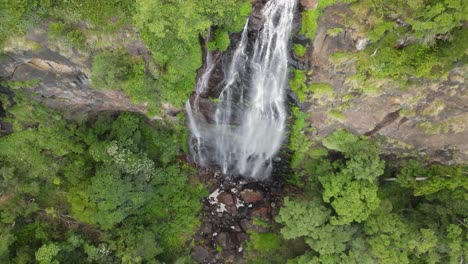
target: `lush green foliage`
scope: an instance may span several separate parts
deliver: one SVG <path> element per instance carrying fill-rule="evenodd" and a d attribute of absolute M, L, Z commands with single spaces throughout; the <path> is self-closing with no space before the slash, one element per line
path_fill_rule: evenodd
<path fill-rule="evenodd" d="M 196 71 L 201 65 L 201 50 L 198 37 L 207 37 L 208 29 L 213 28 L 213 36 L 207 47 L 211 49 L 226 50 L 230 42 L 229 33 L 241 31 L 251 10 L 251 2 L 247 0 L 231 0 L 227 1 L 215 0 L 209 2 L 199 0 L 186 2 L 168 1 L 125 0 L 113 1 L 81 1 L 17 0 L 11 1 L 1 0 L 0 5 L 0 49 L 7 38 L 17 35 L 23 35 L 32 27 L 51 20 L 49 27 L 49 41 L 85 51 L 92 47 L 91 42 L 96 42 L 95 32 L 114 32 L 131 24 L 140 30 L 141 36 L 148 46 L 156 63 L 144 61 L 140 58 L 133 58 L 125 54 L 118 43 L 110 45 L 116 50 L 92 51 L 98 56 L 92 60 L 98 65 L 93 66 L 93 79 L 98 89 L 123 89 L 135 103 L 147 103 L 150 115 L 157 114 L 162 103 L 168 102 L 180 108 L 195 85 Z M 151 78 L 147 77 L 149 71 Z M 104 72 L 109 68 L 109 73 Z"/>
<path fill-rule="evenodd" d="M 378 178 L 384 175 L 384 163 L 379 157 L 376 146 L 367 139 L 361 139 L 344 130 L 330 134 L 321 142 L 329 150 L 319 156 L 303 155 L 309 151 L 292 146 L 296 156 L 301 158 L 301 162 L 293 166 L 294 170 L 306 177 L 295 178 L 306 182 L 297 185 L 305 187 L 305 193 L 295 198 L 286 198 L 276 221 L 285 225 L 280 233 L 287 239 L 302 238 L 312 249 L 303 255 L 288 261 L 288 263 L 457 263 L 466 258 L 468 246 L 468 230 L 465 224 L 468 210 L 468 186 L 466 166 L 447 166 L 435 165 L 427 167 L 417 161 L 409 161 L 400 167 L 390 169 L 397 175 L 397 183 L 379 184 Z M 299 141 L 310 151 L 311 141 L 301 132 L 307 126 L 301 125 L 302 119 L 298 118 L 292 128 L 291 142 Z M 428 177 L 424 180 L 416 180 L 417 177 Z M 299 117 L 305 114 L 295 113 Z M 393 175 L 386 172 L 386 177 Z"/>
<path fill-rule="evenodd" d="M 307 48 L 305 46 L 298 44 L 294 44 L 293 47 L 294 54 L 299 57 L 303 57 L 306 53 L 307 52 Z"/>
<path fill-rule="evenodd" d="M 401 1 L 403 0 L 391 1 L 387 0 L 371 1 L 363 0 L 365 1 L 355 1 L 358 8 L 371 8 L 374 13 L 379 17 L 387 17 L 391 19 L 397 17 L 402 18 L 411 28 L 411 33 L 415 38 L 423 40 L 425 42 L 434 43 L 436 35 L 441 35 L 449 33 L 455 28 L 460 27 L 462 22 L 468 20 L 468 6 L 466 2 L 461 0 L 446 0 L 424 1 Z M 372 40 L 377 40 L 378 36 L 382 36 L 384 31 L 389 30 L 395 25 L 394 21 L 378 21 L 381 23 L 376 23 L 373 31 L 374 34 Z"/>
<path fill-rule="evenodd" d="M 117 50 L 107 50 L 102 52 L 98 54 L 93 57 L 92 74 L 92 84 L 94 88 L 99 89 L 115 89 L 122 81 L 126 81 L 133 74 L 132 70 L 132 64 L 138 64 L 140 61 L 132 61 L 131 56 L 124 50 L 121 49 Z"/>
<path fill-rule="evenodd" d="M 248 240 L 246 245 L 247 257 L 247 263 L 254 264 L 278 264 L 285 263 L 290 258 L 295 256 L 295 251 L 299 251 L 306 246 L 303 242 L 298 243 L 286 240 L 282 235 L 275 232 L 258 233 L 250 231 L 249 234 L 250 239 Z M 260 224 L 266 228 L 276 229 L 276 226 L 264 222 Z"/>
<path fill-rule="evenodd" d="M 220 30 L 216 30 L 213 38 L 207 45 L 209 50 L 211 51 L 216 50 L 225 51 L 228 47 L 230 43 L 230 40 L 229 35 L 227 31 Z"/>
<path fill-rule="evenodd" d="M 189 183 L 190 170 L 175 160 L 180 150 L 178 130 L 163 124 L 157 126 L 136 115 L 124 113 L 117 116 L 102 115 L 96 120 L 79 123 L 64 120 L 61 115 L 21 96 L 15 96 L 16 105 L 8 111 L 8 119 L 14 126 L 15 132 L 0 139 L 0 227 L 2 239 L 0 260 L 7 263 L 18 262 L 22 259 L 35 259 L 40 263 L 50 263 L 54 261 L 75 263 L 72 259 L 80 259 L 79 263 L 112 263 L 120 261 L 127 263 L 145 262 L 154 264 L 157 259 L 171 261 L 187 250 L 184 245 L 198 224 L 195 214 L 200 207 L 199 198 L 206 193 L 200 185 Z"/>
<path fill-rule="evenodd" d="M 248 250 L 253 251 L 259 251 L 267 254 L 271 254 L 281 246 L 281 238 L 275 234 L 271 233 L 251 233 L 250 237 L 251 237 Z"/>
<path fill-rule="evenodd" d="M 294 123 L 291 127 L 290 134 L 290 140 L 289 149 L 294 152 L 291 162 L 291 167 L 296 169 L 303 165 L 302 163 L 306 156 L 310 154 L 309 150 L 313 144 L 308 140 L 307 133 L 312 131 L 308 120 L 309 116 L 308 114 L 301 111 L 296 106 L 291 109 L 295 119 Z"/>
<path fill-rule="evenodd" d="M 338 27 L 336 28 L 332 28 L 327 30 L 327 35 L 333 37 L 335 37 L 342 33 L 345 30 L 342 28 Z"/>
<path fill-rule="evenodd" d="M 6 121 L 12 124 L 14 132 L 0 138 L 0 263 L 173 263 L 179 256 L 188 254 L 187 246 L 199 221 L 195 215 L 200 208 L 199 198 L 207 194 L 191 175 L 192 171 L 177 158 L 185 144 L 183 128 L 166 123 L 152 124 L 142 117 L 130 113 L 108 114 L 81 122 L 64 119 L 62 115 L 21 96 L 21 88 L 37 85 L 37 79 L 24 82 L 3 82 L 16 92 L 13 106 L 7 96 L 0 95 L 1 108 L 7 109 Z M 293 106 L 294 121 L 290 133 L 291 166 L 294 172 L 289 182 L 303 188 L 303 193 L 286 198 L 276 220 L 283 225 L 281 233 L 250 233 L 247 250 L 252 263 L 284 263 L 298 241 L 309 250 L 289 263 L 459 263 L 468 258 L 467 219 L 468 206 L 466 166 L 425 166 L 423 162 L 410 160 L 398 165 L 383 162 L 375 145 L 366 138 L 359 138 L 346 131 L 338 131 L 318 142 L 309 140 L 312 129 L 309 116 Z M 196 70 L 201 64 L 200 38 L 206 38 L 211 30 L 210 50 L 226 50 L 230 43 L 229 33 L 240 31 L 252 7 L 249 0 L 208 1 L 124 0 L 113 1 L 79 0 L 0 0 L 0 48 L 8 37 L 25 34 L 33 26 L 42 25 L 49 30 L 48 42 L 66 43 L 66 47 L 92 52 L 92 86 L 97 89 L 122 89 L 135 103 L 147 103 L 150 115 L 157 114 L 162 103 L 169 102 L 178 108 L 194 87 Z M 371 40 L 367 49 L 352 56 L 357 60 L 356 88 L 364 92 L 377 90 L 378 80 L 391 80 L 402 85 L 416 78 L 443 78 L 454 62 L 466 62 L 468 37 L 466 26 L 468 4 L 461 0 L 421 0 L 415 1 L 363 0 L 350 2 L 356 17 L 346 20 Z M 114 31 L 134 25 L 148 46 L 154 61 L 147 55 L 131 55 L 122 42 L 103 50 L 90 46 L 90 30 Z M 333 96 L 334 88 L 324 83 L 307 85 L 309 72 L 295 70 L 289 86 L 303 103 L 311 92 L 314 99 Z M 316 9 L 303 11 L 301 33 L 313 41 L 319 19 L 325 8 L 338 1 L 319 1 Z M 293 45 L 293 51 L 300 58 L 308 51 L 301 45 Z M 343 32 L 342 27 L 328 29 L 326 33 L 333 38 Z M 336 119 L 344 118 L 340 109 L 328 111 Z M 380 178 L 395 176 L 397 182 L 383 183 Z M 354 95 L 343 96 L 344 102 Z"/>
<path fill-rule="evenodd" d="M 33 0 L 0 0 L 0 48 L 4 41 L 9 37 L 16 34 L 25 34 L 31 27 L 39 25 L 45 18 L 51 17 L 66 21 L 68 25 L 75 24 L 84 20 L 89 22 L 94 25 L 99 25 L 109 27 L 109 19 L 112 17 L 119 17 L 124 20 L 127 20 L 133 9 L 133 0 L 106 1 L 102 0 L 97 1 L 93 0 L 71 0 L 67 1 Z M 60 29 L 63 34 L 66 29 L 66 38 L 82 42 L 82 38 L 74 28 Z M 59 33 L 58 28 L 55 28 L 55 33 Z"/>
<path fill-rule="evenodd" d="M 468 30 L 454 30 L 454 40 L 451 42 L 440 42 L 435 46 L 429 46 L 425 44 L 413 44 L 401 49 L 395 49 L 391 43 L 395 43 L 397 39 L 397 34 L 387 34 L 381 41 L 376 44 L 371 46 L 367 51 L 358 54 L 359 61 L 358 68 L 361 75 L 368 74 L 374 78 L 390 78 L 402 83 L 406 83 L 410 77 L 425 78 L 437 78 L 444 77 L 448 70 L 450 70 L 452 63 L 463 58 L 467 54 L 463 46 L 468 40 Z M 374 57 L 370 55 L 378 48 Z M 376 47 L 372 51 L 371 47 Z"/>
<path fill-rule="evenodd" d="M 250 2 L 242 0 L 212 0 L 208 5 L 206 1 L 199 0 L 184 2 L 171 2 L 160 0 L 154 1 L 136 0 L 137 13 L 133 16 L 137 27 L 141 29 L 143 38 L 150 48 L 157 63 L 161 66 L 162 74 L 158 82 L 161 88 L 161 95 L 162 99 L 170 102 L 177 106 L 181 105 L 195 85 L 195 72 L 201 65 L 201 51 L 199 43 L 199 36 L 207 37 L 207 28 L 216 27 L 215 36 L 211 48 L 225 49 L 228 43 L 226 33 L 240 31 L 250 10 Z"/>
<path fill-rule="evenodd" d="M 293 70 L 294 76 L 294 78 L 289 81 L 289 86 L 291 89 L 297 96 L 300 102 L 302 102 L 306 101 L 309 89 L 308 85 L 306 84 L 307 78 L 306 74 L 305 72 L 300 70 L 295 69 Z"/>
<path fill-rule="evenodd" d="M 308 38 L 312 40 L 316 37 L 315 36 L 318 24 L 318 21 L 323 12 L 323 10 L 327 7 L 339 2 L 347 3 L 353 0 L 344 0 L 340 1 L 334 0 L 324 0 L 322 1 L 318 1 L 316 8 L 304 10 L 302 13 L 302 22 L 301 29 L 300 33 L 304 35 Z M 338 33 L 342 33 L 340 29 L 335 29 L 330 32 L 330 35 L 334 35 Z"/>
<path fill-rule="evenodd" d="M 303 34 L 310 39 L 314 39 L 315 35 L 318 22 L 318 17 L 319 19 L 320 14 L 319 10 L 315 9 L 310 9 L 312 10 L 307 10 L 302 13 L 302 19 L 301 34 Z"/>
<path fill-rule="evenodd" d="M 371 42 L 367 49 L 355 55 L 357 60 L 358 74 L 352 78 L 357 82 L 357 88 L 365 92 L 376 92 L 381 84 L 376 80 L 391 80 L 402 86 L 406 85 L 409 80 L 416 78 L 425 78 L 432 79 L 445 78 L 454 63 L 458 61 L 466 61 L 467 57 L 466 43 L 468 39 L 468 30 L 461 25 L 467 20 L 468 6 L 465 1 L 455 0 L 415 1 L 389 1 L 385 0 L 373 1 L 356 1 L 351 7 L 357 13 L 355 18 L 350 20 L 349 24 L 358 25 L 362 33 L 368 35 Z M 366 18 L 370 23 L 362 23 L 362 15 L 367 12 Z"/>
<path fill-rule="evenodd" d="M 60 22 L 56 22 L 49 25 L 49 41 L 60 41 L 60 39 L 64 39 L 65 42 L 71 47 L 75 47 L 82 50 L 86 50 L 85 41 L 86 43 L 86 38 L 83 32 L 69 24 L 65 24 Z"/>
<path fill-rule="evenodd" d="M 439 165 L 425 166 L 420 161 L 410 160 L 400 172 L 397 176 L 398 178 L 397 182 L 403 187 L 414 189 L 414 196 L 425 196 L 433 194 L 443 190 L 455 190 L 459 188 L 468 189 L 468 179 L 467 175 L 468 170 L 468 166 L 455 166 L 451 167 Z M 417 181 L 417 177 L 422 180 Z"/>
<path fill-rule="evenodd" d="M 131 98 L 134 103 L 146 103 L 148 110 L 148 115 L 152 116 L 160 111 L 161 97 L 160 95 L 161 91 L 157 89 L 158 85 L 155 80 L 149 77 L 146 71 L 144 60 L 138 56 L 131 56 L 128 52 L 123 49 L 106 50 L 94 56 L 92 70 L 92 86 L 96 89 L 121 89 Z"/>

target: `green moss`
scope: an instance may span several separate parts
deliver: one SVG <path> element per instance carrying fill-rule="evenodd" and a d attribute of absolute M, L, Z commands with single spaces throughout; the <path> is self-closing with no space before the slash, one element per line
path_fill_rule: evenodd
<path fill-rule="evenodd" d="M 351 101 L 356 98 L 356 96 L 352 94 L 347 94 L 342 97 L 342 101 L 345 102 Z"/>
<path fill-rule="evenodd" d="M 266 228 L 270 227 L 270 224 L 266 221 L 260 218 L 255 217 L 254 219 L 253 217 L 253 224 L 257 226 L 264 227 L 262 228 Z"/>
<path fill-rule="evenodd" d="M 272 233 L 250 233 L 250 239 L 248 243 L 247 247 L 249 251 L 258 251 L 265 254 L 272 253 L 280 248 L 282 241 L 281 237 L 279 235 Z"/>
<path fill-rule="evenodd" d="M 310 122 L 308 120 L 309 114 L 301 111 L 296 107 L 292 108 L 293 115 L 295 119 L 294 123 L 291 128 L 290 132 L 290 136 L 289 149 L 294 152 L 294 153 L 291 159 L 291 168 L 299 168 L 303 162 L 309 155 L 309 150 L 313 143 L 307 136 L 307 133 L 311 132 Z"/>
<path fill-rule="evenodd" d="M 309 152 L 309 157 L 313 159 L 319 159 L 324 157 L 328 155 L 328 150 L 324 148 L 320 147 L 316 147 L 318 148 L 312 148 Z"/>
<path fill-rule="evenodd" d="M 342 112 L 346 111 L 348 109 L 354 105 L 355 104 L 349 103 L 343 103 L 339 105 L 337 105 L 335 110 Z"/>
<path fill-rule="evenodd" d="M 39 51 L 41 48 L 41 44 L 24 36 L 20 36 L 14 35 L 8 38 L 3 49 L 3 51 L 8 52 L 14 52 L 23 51 L 27 50 L 35 52 Z"/>
<path fill-rule="evenodd" d="M 5 110 L 11 107 L 12 104 L 11 103 L 9 99 L 8 95 L 0 93 L 0 111 Z"/>
<path fill-rule="evenodd" d="M 220 99 L 218 98 L 212 97 L 208 97 L 209 100 L 214 103 L 219 103 L 220 101 Z"/>
<path fill-rule="evenodd" d="M 358 73 L 359 74 L 352 75 L 348 77 L 347 78 L 348 82 L 352 85 L 355 90 L 361 93 L 368 95 L 379 95 L 382 86 L 386 84 L 390 86 L 387 82 L 391 79 L 383 79 L 373 78 L 369 77 L 364 74 Z"/>
<path fill-rule="evenodd" d="M 442 100 L 438 99 L 433 102 L 420 113 L 423 115 L 435 116 L 438 115 L 445 107 L 445 102 Z"/>
<path fill-rule="evenodd" d="M 310 39 L 313 40 L 315 36 L 318 23 L 318 20 L 323 13 L 323 11 L 325 8 L 334 4 L 337 2 L 343 2 L 348 3 L 353 1 L 351 0 L 338 1 L 336 0 L 325 0 L 323 1 L 318 1 L 317 7 L 314 9 L 307 9 L 302 12 L 302 21 L 300 34 L 306 35 L 305 36 Z M 330 32 L 333 37 L 341 33 L 344 29 L 333 28 Z"/>
<path fill-rule="evenodd" d="M 332 97 L 334 94 L 334 89 L 330 84 L 324 83 L 314 83 L 312 84 L 311 84 L 310 88 L 313 93 L 314 98 L 327 97 Z"/>
<path fill-rule="evenodd" d="M 331 28 L 327 30 L 327 35 L 332 36 L 330 37 L 335 37 L 342 33 L 345 30 L 342 28 L 336 27 L 338 28 Z"/>
<path fill-rule="evenodd" d="M 294 44 L 293 47 L 294 54 L 299 57 L 303 57 L 306 53 L 307 52 L 307 48 L 305 46 L 298 44 Z"/>
<path fill-rule="evenodd" d="M 49 25 L 49 30 L 48 35 L 49 41 L 63 41 L 67 46 L 78 49 L 83 51 L 87 50 L 85 34 L 82 31 L 70 24 L 66 24 L 61 22 L 54 22 Z"/>
<path fill-rule="evenodd" d="M 418 125 L 424 132 L 430 135 L 441 134 L 445 134 L 449 132 L 458 133 L 465 131 L 466 127 L 466 119 L 468 118 L 468 114 L 464 114 L 450 118 L 447 120 L 443 122 L 437 123 L 432 123 L 428 121 L 423 122 Z"/>
<path fill-rule="evenodd" d="M 399 113 L 401 116 L 412 117 L 416 115 L 416 112 L 414 110 L 410 109 L 401 109 L 399 112 Z"/>
<path fill-rule="evenodd" d="M 432 124 L 431 122 L 427 121 L 426 121 L 422 123 L 418 125 L 418 126 L 424 130 L 424 132 L 430 135 L 434 135 L 448 132 L 448 127 L 446 127 L 441 124 Z"/>
<path fill-rule="evenodd" d="M 394 24 L 395 23 L 390 21 L 388 22 L 384 22 L 386 21 L 379 23 L 378 23 L 376 27 L 372 30 L 369 33 L 369 38 L 372 42 L 376 42 L 378 41 L 384 36 L 385 32 L 393 28 Z"/>
<path fill-rule="evenodd" d="M 328 110 L 328 115 L 334 119 L 341 122 L 345 120 L 345 117 L 343 113 L 339 111 L 335 110 L 330 110 L 329 112 Z"/>
<path fill-rule="evenodd" d="M 93 59 L 91 84 L 93 88 L 100 90 L 105 89 L 123 90 L 130 98 L 132 102 L 137 104 L 146 103 L 149 116 L 154 116 L 160 111 L 159 107 L 161 103 L 160 96 L 160 91 L 155 81 L 148 76 L 146 72 L 145 63 L 141 57 L 137 57 L 131 56 L 125 49 L 119 49 L 115 50 L 106 50 L 97 54 Z"/>
<path fill-rule="evenodd" d="M 387 137 L 385 137 L 385 140 L 389 143 L 393 145 L 398 148 L 403 149 L 409 150 L 414 149 L 414 146 L 403 141 L 398 140 L 393 138 Z"/>
<path fill-rule="evenodd" d="M 212 51 L 217 50 L 223 51 L 227 50 L 228 47 L 230 43 L 229 33 L 225 30 L 217 29 L 214 34 L 214 38 L 208 43 L 208 49 Z"/>
<path fill-rule="evenodd" d="M 307 38 L 312 39 L 315 37 L 316 28 L 317 28 L 318 19 L 321 13 L 317 10 L 306 10 L 302 12 L 302 24 L 300 33 L 306 36 Z"/>
<path fill-rule="evenodd" d="M 355 54 L 354 53 L 346 52 L 334 52 L 334 53 L 330 55 L 330 60 L 335 64 L 342 64 L 351 60 L 355 58 Z"/>
<path fill-rule="evenodd" d="M 289 85 L 291 89 L 297 96 L 300 102 L 304 102 L 307 98 L 307 93 L 308 95 L 309 88 L 306 83 L 307 79 L 305 72 L 300 70 L 294 69 L 293 72 L 294 74 L 294 78 L 289 81 Z"/>
<path fill-rule="evenodd" d="M 37 86 L 40 82 L 40 80 L 38 79 L 30 79 L 32 80 L 22 81 L 2 81 L 1 84 L 14 90 L 25 88 L 31 88 Z"/>

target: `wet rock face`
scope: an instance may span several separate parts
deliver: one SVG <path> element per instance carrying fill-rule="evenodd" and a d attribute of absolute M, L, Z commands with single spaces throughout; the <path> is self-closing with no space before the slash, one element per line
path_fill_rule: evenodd
<path fill-rule="evenodd" d="M 244 189 L 241 193 L 240 191 L 240 196 L 245 203 L 254 203 L 262 201 L 264 198 L 264 196 L 262 192 L 257 190 L 248 189 Z"/>
<path fill-rule="evenodd" d="M 323 97 L 311 95 L 307 104 L 299 104 L 303 111 L 312 113 L 310 120 L 316 130 L 313 137 L 319 140 L 335 130 L 344 128 L 358 135 L 369 135 L 382 138 L 385 153 L 400 157 L 426 157 L 429 162 L 448 164 L 467 162 L 468 158 L 468 130 L 466 126 L 468 102 L 466 79 L 468 75 L 468 65 L 458 65 L 450 73 L 447 80 L 430 81 L 426 80 L 416 80 L 406 89 L 401 89 L 396 85 L 384 80 L 380 81 L 381 87 L 378 92 L 366 94 L 358 91 L 349 77 L 357 74 L 356 62 L 351 59 L 337 62 L 331 58 L 335 52 L 358 52 L 366 48 L 369 43 L 367 36 L 359 32 L 358 28 L 346 23 L 346 19 L 355 15 L 345 4 L 337 4 L 325 9 L 319 21 L 314 41 L 308 45 L 309 49 L 302 63 L 313 71 L 309 77 L 309 83 L 325 83 L 333 86 L 333 96 Z M 342 106 L 342 118 L 338 119 L 330 115 L 330 111 L 334 111 Z M 406 45 L 413 40 L 403 39 L 395 44 L 397 48 Z M 341 33 L 330 35 L 328 30 L 342 28 Z M 295 42 L 300 43 L 300 36 L 295 36 Z M 344 96 L 352 97 L 350 100 L 344 100 Z"/>

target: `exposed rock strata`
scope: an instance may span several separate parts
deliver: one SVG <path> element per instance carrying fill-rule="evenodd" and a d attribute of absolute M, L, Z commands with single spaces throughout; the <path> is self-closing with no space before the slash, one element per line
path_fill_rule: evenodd
<path fill-rule="evenodd" d="M 345 24 L 345 18 L 353 15 L 346 5 L 339 4 L 325 9 L 324 13 L 318 22 L 317 34 L 304 59 L 304 63 L 313 71 L 309 77 L 311 83 L 327 83 L 334 87 L 334 95 L 328 98 L 315 98 L 312 94 L 312 99 L 302 107 L 304 111 L 308 111 L 311 115 L 311 121 L 316 130 L 313 138 L 320 139 L 337 129 L 344 128 L 349 130 L 358 135 L 371 135 L 375 137 L 382 136 L 386 153 L 401 156 L 420 156 L 427 157 L 429 162 L 438 162 L 447 164 L 468 162 L 468 131 L 466 125 L 468 118 L 468 97 L 466 81 L 468 74 L 468 67 L 460 64 L 451 71 L 447 80 L 432 81 L 420 80 L 406 89 L 400 89 L 389 83 L 383 85 L 380 91 L 374 94 L 364 94 L 357 92 L 348 78 L 356 73 L 355 62 L 351 60 L 337 63 L 331 59 L 331 55 L 336 52 L 356 52 L 364 48 L 368 41 L 366 37 L 357 33 L 357 29 Z M 335 119 L 328 114 L 345 103 L 350 106 L 341 112 L 345 117 L 341 120 Z M 333 28 L 344 28 L 342 32 L 335 36 L 328 35 L 326 31 Z M 354 95 L 353 99 L 346 102 L 342 99 L 344 95 Z"/>
<path fill-rule="evenodd" d="M 26 35 L 26 40 L 35 43 L 39 46 L 34 49 L 5 49 L 9 51 L 0 59 L 0 79 L 4 80 L 21 82 L 34 81 L 33 85 L 21 89 L 29 93 L 36 99 L 55 109 L 62 110 L 69 114 L 80 113 L 93 114 L 105 111 L 127 111 L 145 113 L 146 109 L 145 105 L 136 105 L 130 102 L 129 98 L 122 92 L 117 90 L 105 90 L 99 91 L 90 87 L 91 58 L 92 54 L 83 53 L 63 47 L 58 48 L 47 42 L 47 33 L 39 28 Z M 129 45 L 130 53 L 135 49 L 136 45 Z"/>

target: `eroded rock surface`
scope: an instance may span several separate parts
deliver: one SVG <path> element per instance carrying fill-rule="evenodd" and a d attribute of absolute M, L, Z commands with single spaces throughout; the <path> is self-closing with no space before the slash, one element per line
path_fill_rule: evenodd
<path fill-rule="evenodd" d="M 35 48 L 17 46 L 13 43 L 5 48 L 6 53 L 0 60 L 0 79 L 10 81 L 31 83 L 25 88 L 20 89 L 31 94 L 33 98 L 44 103 L 48 106 L 65 112 L 69 114 L 80 113 L 96 113 L 104 111 L 127 111 L 145 113 L 147 107 L 143 104 L 139 105 L 133 104 L 123 92 L 118 90 L 98 90 L 90 88 L 90 78 L 92 53 L 83 53 L 69 48 L 58 46 L 47 41 L 47 31 L 39 27 L 26 35 L 25 40 L 35 44 Z M 136 45 L 129 45 L 130 52 L 136 52 L 142 50 Z"/>
<path fill-rule="evenodd" d="M 379 92 L 365 94 L 359 91 L 349 77 L 357 73 L 355 68 L 356 62 L 351 59 L 338 61 L 332 59 L 332 55 L 336 52 L 356 52 L 365 48 L 369 40 L 346 22 L 346 18 L 353 15 L 351 10 L 345 4 L 338 4 L 325 9 L 323 16 L 319 20 L 316 37 L 303 60 L 305 65 L 310 65 L 309 83 L 325 83 L 333 86 L 333 94 L 322 96 L 311 94 L 307 103 L 301 105 L 303 110 L 311 114 L 310 122 L 316 130 L 313 136 L 317 140 L 340 128 L 344 128 L 358 135 L 370 135 L 381 138 L 387 154 L 395 154 L 399 156 L 427 157 L 429 162 L 437 162 L 448 164 L 468 162 L 468 131 L 466 127 L 468 116 L 468 89 L 466 82 L 468 75 L 468 67 L 460 64 L 451 71 L 447 80 L 440 80 L 432 81 L 422 80 L 416 81 L 405 89 L 401 89 L 390 82 L 383 80 Z M 341 28 L 341 33 L 334 35 L 328 34 L 327 30 Z M 332 111 L 339 111 L 343 114 L 341 118 L 331 115 Z"/>

